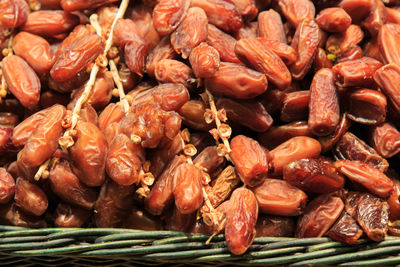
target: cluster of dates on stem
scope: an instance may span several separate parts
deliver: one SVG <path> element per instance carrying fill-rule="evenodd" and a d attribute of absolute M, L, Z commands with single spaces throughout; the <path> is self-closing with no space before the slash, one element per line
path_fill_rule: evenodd
<path fill-rule="evenodd" d="M 257 236 L 327 237 L 349 244 L 357 244 L 362 236 L 378 242 L 388 233 L 399 235 L 400 205 L 400 170 L 398 166 L 400 147 L 400 12 L 399 1 L 365 0 L 317 1 L 301 0 L 144 0 L 135 2 L 111 0 L 0 0 L 1 89 L 0 96 L 0 223 L 28 227 L 86 227 L 120 227 L 149 230 L 161 229 L 210 234 L 224 232 L 228 249 L 234 254 L 244 254 Z"/>

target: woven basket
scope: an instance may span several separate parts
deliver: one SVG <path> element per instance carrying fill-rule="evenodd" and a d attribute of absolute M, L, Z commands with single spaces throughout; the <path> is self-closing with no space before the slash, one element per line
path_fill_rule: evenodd
<path fill-rule="evenodd" d="M 328 265 L 350 266 L 385 265 L 400 264 L 400 238 L 388 236 L 380 244 L 361 239 L 359 245 L 351 246 L 332 241 L 328 238 L 286 238 L 264 237 L 256 238 L 253 244 L 245 254 L 241 256 L 231 255 L 226 247 L 223 234 L 216 236 L 209 245 L 204 244 L 209 236 L 200 234 L 192 234 L 169 231 L 148 231 L 108 228 L 88 228 L 84 229 L 70 228 L 56 228 L 30 229 L 18 227 L 0 226 L 0 266 L 100 266 L 121 266 L 174 264 L 174 266 L 235 265 L 243 266 L 256 265 L 289 265 L 293 266 Z"/>

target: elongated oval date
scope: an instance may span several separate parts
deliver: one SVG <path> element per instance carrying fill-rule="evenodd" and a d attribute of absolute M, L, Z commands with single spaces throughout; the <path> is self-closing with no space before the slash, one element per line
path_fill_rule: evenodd
<path fill-rule="evenodd" d="M 322 158 L 302 159 L 298 160 L 290 163 L 286 165 L 283 171 L 283 176 L 284 180 L 288 181 L 291 185 L 295 186 L 307 192 L 318 193 L 330 193 L 338 190 L 344 187 L 345 182 L 345 178 L 337 171 L 332 162 L 327 159 L 320 157 Z"/>
<path fill-rule="evenodd" d="M 37 105 L 40 97 L 41 85 L 40 81 L 38 77 L 34 71 L 27 63 L 24 59 L 18 56 L 14 55 L 6 56 L 2 61 L 2 71 L 8 87 L 10 91 L 20 102 L 25 108 L 31 109 Z"/>
<path fill-rule="evenodd" d="M 79 25 L 75 27 L 61 43 L 57 48 L 56 53 L 55 51 L 54 59 L 57 60 L 58 58 L 66 48 L 70 46 L 71 44 L 89 34 L 90 34 L 90 32 L 89 28 L 83 25 Z"/>
<path fill-rule="evenodd" d="M 284 63 L 277 54 L 276 54 L 268 47 L 264 45 L 260 39 L 256 38 L 248 38 L 244 39 L 240 39 L 236 44 L 235 48 L 235 52 L 239 59 L 243 62 L 261 72 L 265 74 L 270 82 L 277 86 L 280 89 L 284 89 L 288 87 L 291 83 L 292 79 L 289 71 Z"/>
<path fill-rule="evenodd" d="M 323 68 L 332 68 L 332 62 L 328 59 L 326 51 L 322 48 L 318 48 L 318 49 L 313 62 L 313 67 L 315 71 L 317 71 Z"/>
<path fill-rule="evenodd" d="M 334 75 L 331 69 L 325 68 L 320 70 L 314 75 L 310 89 L 309 115 L 308 122 L 310 129 L 315 135 L 324 136 L 331 134 L 335 129 L 339 122 L 340 117 L 338 95 L 337 97 Z"/>
<path fill-rule="evenodd" d="M 12 143 L 13 141 L 14 146 L 19 147 L 23 147 L 31 135 L 33 131 L 37 128 L 40 123 L 47 115 L 49 111 L 49 108 L 38 111 L 24 120 L 16 126 L 13 130 Z"/>
<path fill-rule="evenodd" d="M 24 211 L 30 214 L 37 216 L 41 216 L 47 210 L 48 206 L 48 200 L 46 195 L 40 187 L 28 181 L 21 178 L 16 179 L 15 194 L 14 198 L 16 205 Z"/>
<path fill-rule="evenodd" d="M 97 198 L 97 194 L 95 190 L 83 184 L 79 179 L 72 171 L 69 164 L 65 162 L 60 162 L 50 169 L 49 181 L 52 191 L 65 202 L 70 204 L 76 206 L 89 210 L 93 209 L 95 202 Z"/>
<path fill-rule="evenodd" d="M 213 127 L 211 124 L 207 124 L 204 118 L 204 114 L 206 110 L 206 106 L 203 101 L 197 100 L 191 100 L 187 102 L 178 110 L 179 115 L 182 117 L 183 123 L 185 125 L 193 129 L 203 131 L 209 131 Z"/>
<path fill-rule="evenodd" d="M 1 155 L 5 155 L 8 153 L 12 153 L 17 152 L 16 149 L 17 148 L 13 145 L 12 140 L 13 128 L 10 126 L 4 126 L 0 125 L 0 153 Z"/>
<path fill-rule="evenodd" d="M 298 56 L 297 52 L 290 46 L 286 44 L 279 41 L 273 40 L 269 40 L 265 38 L 256 38 L 265 46 L 266 46 L 273 52 L 281 58 L 283 62 L 287 65 L 291 65 L 292 64 L 297 60 Z"/>
<path fill-rule="evenodd" d="M 400 217 L 400 183 L 398 179 L 392 179 L 394 185 L 393 190 L 390 196 L 387 200 L 387 202 L 389 206 L 389 215 L 391 220 L 398 220 Z"/>
<path fill-rule="evenodd" d="M 121 106 L 114 103 L 110 103 L 110 104 L 106 106 L 99 116 L 98 122 L 100 130 L 104 132 L 107 127 L 111 124 L 115 122 L 119 123 L 125 115 L 125 113 Z"/>
<path fill-rule="evenodd" d="M 352 19 L 351 18 L 346 12 L 343 8 L 335 7 L 331 8 L 328 8 L 323 10 L 317 15 L 316 20 L 316 21 L 320 28 L 328 32 L 342 32 L 346 30 L 351 24 Z"/>
<path fill-rule="evenodd" d="M 392 109 L 398 114 L 400 114 L 400 88 L 399 84 L 400 80 L 400 69 L 399 65 L 392 63 L 393 64 L 388 64 L 378 69 L 375 73 L 373 77 L 377 85 L 381 88 L 383 92 L 387 97 Z"/>
<path fill-rule="evenodd" d="M 102 54 L 103 49 L 103 45 L 101 39 L 98 35 L 94 34 L 89 34 L 76 41 L 67 47 L 59 57 L 54 64 L 50 72 L 51 77 L 58 82 L 65 82 L 74 77 L 81 71 L 85 69 L 89 63 L 96 59 L 98 55 Z"/>
<path fill-rule="evenodd" d="M 146 63 L 145 65 L 146 73 L 153 77 L 155 76 L 155 68 L 157 63 L 163 59 L 174 59 L 178 58 L 178 55 L 173 48 L 170 41 L 170 35 L 163 37 L 160 41 L 148 54 L 146 58 Z"/>
<path fill-rule="evenodd" d="M 106 227 L 108 228 L 121 227 L 124 220 L 128 215 L 133 205 L 133 196 L 135 189 L 134 185 L 129 186 L 125 186 L 119 185 L 110 179 L 107 179 L 101 187 L 99 196 L 96 201 L 95 206 L 94 221 L 97 227 Z"/>
<path fill-rule="evenodd" d="M 222 61 L 236 63 L 241 63 L 241 62 L 237 57 L 235 53 L 235 47 L 237 40 L 230 35 L 222 31 L 215 26 L 211 24 L 208 24 L 208 28 L 207 43 L 211 46 L 215 48 L 218 52 Z"/>
<path fill-rule="evenodd" d="M 383 123 L 383 124 L 375 126 L 371 129 L 371 141 L 372 145 L 380 155 L 381 155 L 385 158 L 389 158 L 399 153 L 400 151 L 400 133 L 393 125 L 388 122 Z"/>
<path fill-rule="evenodd" d="M 388 228 L 389 216 L 389 207 L 387 203 L 381 199 L 373 196 L 370 194 L 363 194 L 358 202 L 356 209 L 356 218 L 358 223 L 369 238 L 377 242 L 381 241 L 385 236 L 387 232 Z"/>
<path fill-rule="evenodd" d="M 304 158 L 311 158 L 319 156 L 321 152 L 321 146 L 319 142 L 313 138 L 305 136 L 298 136 L 290 139 L 270 151 L 269 156 L 269 166 L 271 170 L 274 175 L 281 175 L 284 167 L 291 162 Z"/>
<path fill-rule="evenodd" d="M 298 220 L 297 227 L 295 235 L 300 238 L 315 237 L 320 237 L 324 235 L 340 216 L 344 208 L 344 204 L 342 200 L 338 197 L 333 195 L 328 194 L 324 194 L 319 196 L 313 200 L 308 204 L 304 213 Z"/>
<path fill-rule="evenodd" d="M 357 25 L 352 24 L 343 32 L 330 35 L 326 41 L 326 42 L 325 46 L 327 51 L 335 55 L 338 55 L 346 52 L 349 48 L 357 45 L 362 41 L 364 37 L 364 33 L 361 28 L 361 27 Z"/>
<path fill-rule="evenodd" d="M 13 176 L 4 168 L 0 168 L 0 204 L 5 204 L 9 202 L 14 196 L 15 190 L 15 182 Z"/>
<path fill-rule="evenodd" d="M 203 9 L 196 7 L 191 7 L 187 12 L 186 16 L 178 27 L 171 35 L 171 43 L 177 53 L 181 55 L 184 59 L 188 58 L 193 48 L 194 48 L 202 42 L 206 41 L 207 38 L 208 24 L 207 16 Z"/>
<path fill-rule="evenodd" d="M 283 105 L 281 110 L 280 119 L 285 122 L 288 122 L 305 120 L 308 118 L 309 108 L 310 94 L 310 90 L 306 90 L 302 91 L 297 91 L 286 93 L 283 99 Z"/>
<path fill-rule="evenodd" d="M 19 208 L 15 203 L 10 203 L 12 204 L 2 205 L 0 207 L 0 220 L 2 224 L 12 225 L 17 226 L 33 228 L 45 228 L 47 225 L 46 221 L 41 217 L 34 216 L 26 213 Z"/>
<path fill-rule="evenodd" d="M 14 28 L 18 27 L 22 25 L 26 22 L 28 15 L 29 11 L 29 7 L 26 1 L 22 0 L 4 0 L 0 2 L 0 25 L 6 28 Z"/>
<path fill-rule="evenodd" d="M 372 36 L 376 36 L 380 30 L 382 26 L 386 24 L 387 22 L 388 15 L 386 9 L 386 7 L 382 1 L 374 1 L 375 3 L 375 7 L 372 11 L 370 15 L 362 22 L 362 26 L 368 30 L 371 35 Z"/>
<path fill-rule="evenodd" d="M 307 200 L 307 196 L 305 192 L 298 188 L 290 184 L 286 181 L 278 179 L 274 179 L 266 178 L 262 184 L 252 189 L 254 193 L 258 203 L 259 209 L 261 213 L 271 214 L 285 216 L 296 216 L 302 214 L 306 205 Z"/>
<path fill-rule="evenodd" d="M 34 34 L 45 36 L 51 36 L 59 34 L 67 33 L 76 26 L 79 22 L 79 18 L 75 15 L 72 14 L 65 11 L 57 10 L 42 10 L 38 11 L 35 11 L 29 14 L 26 23 L 22 26 L 22 30 Z"/>
<path fill-rule="evenodd" d="M 14 127 L 20 123 L 18 115 L 15 114 L 11 112 L 0 112 L 0 125 L 5 126 L 6 126 Z"/>
<path fill-rule="evenodd" d="M 77 175 L 81 182 L 89 186 L 98 186 L 104 183 L 105 175 L 105 170 L 107 150 L 107 142 L 103 134 L 97 126 L 90 122 L 79 121 L 76 127 L 77 133 L 77 138 L 74 145 L 70 149 L 70 154 L 73 164 L 72 169 Z"/>
<path fill-rule="evenodd" d="M 177 207 L 175 206 L 176 207 L 171 207 L 171 209 L 166 212 L 165 217 L 165 230 L 184 232 L 189 232 L 196 222 L 196 213 L 192 213 L 186 214 L 181 213 Z"/>
<path fill-rule="evenodd" d="M 144 71 L 145 61 L 146 56 L 147 52 L 147 47 L 145 43 L 142 39 L 134 39 L 136 40 L 131 40 L 125 45 L 124 50 L 125 60 L 126 64 L 131 72 L 136 74 L 140 76 L 142 76 Z"/>
<path fill-rule="evenodd" d="M 205 148 L 195 157 L 194 161 L 193 159 L 193 164 L 206 172 L 211 175 L 212 175 L 217 171 L 223 166 L 225 162 L 225 158 L 222 156 L 218 154 L 218 149 L 214 146 L 209 146 Z"/>
<path fill-rule="evenodd" d="M 229 120 L 245 126 L 257 132 L 266 132 L 273 123 L 273 120 L 261 102 L 254 100 L 235 100 L 221 97 L 217 100 L 216 105 L 219 109 L 222 108 L 224 109 Z"/>
<path fill-rule="evenodd" d="M 375 59 L 367 57 L 361 57 L 363 58 L 342 62 L 333 66 L 332 71 L 334 72 L 336 80 L 338 85 L 344 87 L 354 86 L 361 87 L 369 87 L 374 85 L 374 75 L 377 70 L 382 67 L 382 63 Z"/>
<path fill-rule="evenodd" d="M 295 228 L 295 223 L 292 217 L 277 216 L 269 215 L 265 215 L 261 214 L 257 220 L 256 229 L 256 237 L 288 237 L 293 236 Z"/>
<path fill-rule="evenodd" d="M 113 39 L 115 40 L 115 44 L 118 46 L 123 47 L 130 41 L 139 39 L 143 41 L 141 36 L 139 27 L 137 26 L 135 22 L 130 19 L 118 19 L 115 25 L 113 33 Z"/>
<path fill-rule="evenodd" d="M 258 134 L 258 141 L 269 150 L 273 149 L 284 142 L 294 137 L 299 136 L 312 136 L 311 132 L 306 121 L 298 121 L 278 126 L 272 126 L 265 132 Z"/>
<path fill-rule="evenodd" d="M 66 227 L 68 228 L 73 227 L 71 228 L 78 227 L 76 228 L 82 227 L 82 226 L 89 218 L 91 214 L 91 212 L 84 209 L 79 208 L 63 203 L 59 203 L 55 211 L 54 218 L 55 216 L 54 223 L 56 227 Z"/>
<path fill-rule="evenodd" d="M 308 0 L 280 0 L 279 5 L 285 18 L 290 22 L 293 27 L 297 28 L 298 26 L 303 20 L 308 19 L 313 19 L 315 16 L 315 7 L 312 1 Z"/>
<path fill-rule="evenodd" d="M 129 185 L 140 183 L 139 174 L 144 158 L 144 150 L 139 144 L 134 144 L 130 138 L 123 134 L 119 134 L 114 137 L 109 147 L 106 162 L 106 170 L 108 175 L 112 179 L 117 183 L 121 185 Z"/>
<path fill-rule="evenodd" d="M 227 2 L 234 4 L 237 9 L 242 16 L 245 21 L 250 21 L 257 17 L 258 10 L 256 6 L 255 7 L 255 2 L 251 0 L 227 0 Z"/>
<path fill-rule="evenodd" d="M 237 170 L 242 181 L 247 185 L 252 187 L 260 184 L 266 177 L 268 173 L 268 162 L 266 150 L 255 140 L 250 138 L 243 135 L 238 135 L 231 140 L 231 149 L 230 156 L 235 165 L 236 170 Z"/>
<path fill-rule="evenodd" d="M 242 17 L 236 6 L 232 4 L 227 1 L 219 0 L 191 0 L 191 7 L 198 7 L 203 9 L 207 15 L 209 23 L 210 23 L 218 27 L 224 31 L 229 33 L 236 32 L 243 27 L 243 22 Z"/>
<path fill-rule="evenodd" d="M 238 188 L 233 192 L 229 201 L 230 205 L 225 228 L 225 235 L 227 247 L 232 254 L 239 255 L 245 253 L 252 243 L 255 237 L 256 232 L 255 227 L 258 217 L 258 208 L 257 201 L 252 191 L 245 188 Z"/>
<path fill-rule="evenodd" d="M 139 207 L 134 206 L 130 212 L 128 217 L 123 223 L 123 228 L 135 229 L 151 231 L 161 230 L 163 229 L 162 224 L 158 217 L 154 216 L 143 210 L 138 208 Z"/>
<path fill-rule="evenodd" d="M 265 75 L 261 73 L 248 68 L 242 65 L 237 64 L 233 63 L 221 62 L 220 67 L 213 77 L 205 79 L 205 85 L 207 89 L 216 94 L 230 97 L 240 99 L 247 99 L 252 98 L 261 94 L 265 92 L 268 85 L 268 81 Z"/>
<path fill-rule="evenodd" d="M 375 7 L 375 1 L 373 0 L 344 0 L 339 3 L 339 7 L 343 8 L 351 17 L 354 24 L 358 24 L 363 20 L 368 17 Z"/>
<path fill-rule="evenodd" d="M 201 179 L 201 171 L 192 164 L 188 163 L 185 163 L 178 166 L 175 171 L 173 181 L 172 180 L 173 195 L 175 199 L 175 203 L 176 207 L 180 213 L 185 214 L 190 214 L 194 212 L 202 206 L 203 202 L 203 197 Z"/>
<path fill-rule="evenodd" d="M 186 0 L 162 0 L 154 7 L 153 12 L 153 24 L 157 32 L 162 36 L 167 35 L 175 30 L 179 25 L 185 16 L 188 9 L 190 5 L 190 1 Z"/>
<path fill-rule="evenodd" d="M 257 35 L 264 38 L 269 40 L 273 40 L 286 44 L 287 40 L 286 36 L 281 17 L 280 16 L 275 10 L 271 9 L 267 11 L 259 12 L 257 22 L 258 22 L 258 26 Z"/>
<path fill-rule="evenodd" d="M 346 51 L 345 51 L 337 55 L 337 59 L 336 59 L 335 63 L 340 63 L 345 61 L 359 59 L 363 57 L 364 56 L 364 52 L 361 47 L 360 47 L 357 45 L 349 47 Z"/>
<path fill-rule="evenodd" d="M 59 105 L 55 105 L 49 109 L 46 117 L 42 120 L 38 126 L 32 133 L 25 145 L 17 162 L 19 167 L 23 172 L 27 176 L 23 177 L 29 179 L 33 178 L 32 174 L 33 168 L 39 167 L 43 163 L 55 152 L 58 146 L 58 140 L 61 135 L 63 129 L 62 124 L 66 110 L 64 106 Z"/>
<path fill-rule="evenodd" d="M 341 118 L 338 125 L 334 131 L 334 132 L 329 135 L 319 137 L 318 139 L 321 144 L 322 149 L 322 153 L 324 153 L 331 150 L 336 143 L 338 142 L 342 135 L 346 133 L 352 125 L 352 120 L 348 119 L 346 113 L 344 113 L 341 117 Z"/>
<path fill-rule="evenodd" d="M 379 50 L 384 60 L 384 63 L 388 64 L 393 63 L 400 64 L 400 49 L 397 44 L 400 42 L 400 36 L 399 38 L 400 30 L 400 25 L 396 24 L 388 23 L 381 27 L 380 32 L 379 30 L 378 38 Z"/>
<path fill-rule="evenodd" d="M 302 21 L 297 28 L 294 36 L 291 45 L 298 55 L 298 59 L 295 63 L 290 66 L 290 70 L 294 79 L 299 80 L 303 79 L 310 69 L 318 47 L 321 37 L 320 30 L 317 23 L 312 19 L 307 18 Z"/>
<path fill-rule="evenodd" d="M 384 173 L 365 163 L 360 161 L 340 160 L 334 163 L 335 167 L 343 174 L 353 181 L 362 185 L 372 193 L 380 197 L 384 198 L 388 197 L 391 193 L 393 189 L 393 183 Z"/>
<path fill-rule="evenodd" d="M 347 115 L 350 119 L 359 123 L 370 125 L 375 125 L 380 124 L 385 121 L 387 104 L 386 97 L 381 93 L 375 90 L 367 89 L 359 89 L 350 94 L 350 104 L 349 111 Z"/>
<path fill-rule="evenodd" d="M 348 214 L 347 212 L 343 211 L 341 215 L 333 226 L 329 230 L 326 235 L 333 239 L 333 240 L 353 245 L 361 243 L 357 240 L 362 236 L 363 232 L 355 219 Z"/>
<path fill-rule="evenodd" d="M 382 172 L 386 172 L 390 164 L 382 156 L 378 154 L 376 150 L 369 146 L 362 140 L 350 132 L 346 132 L 340 139 L 335 148 L 333 152 L 336 159 L 341 160 L 358 160 L 366 163 L 374 167 Z"/>
<path fill-rule="evenodd" d="M 168 206 L 173 200 L 173 190 L 172 185 L 174 177 L 174 172 L 178 166 L 185 163 L 185 160 L 178 156 L 175 157 L 164 170 L 160 176 L 157 179 L 155 183 L 152 187 L 150 192 L 148 196 L 145 200 L 145 207 L 147 211 L 154 215 L 161 215 Z"/>
<path fill-rule="evenodd" d="M 90 0 L 86 1 L 74 0 L 61 0 L 60 3 L 62 8 L 67 11 L 72 12 L 70 11 L 75 11 L 89 9 L 95 8 L 104 5 L 110 4 L 118 1 L 116 0 Z"/>
<path fill-rule="evenodd" d="M 203 42 L 200 44 L 191 51 L 189 58 L 190 64 L 192 68 L 194 75 L 198 78 L 206 78 L 214 76 L 220 65 L 220 56 L 217 50 L 213 47 L 209 45 L 205 42 Z"/>
<path fill-rule="evenodd" d="M 51 68 L 53 64 L 53 57 L 50 45 L 45 39 L 39 36 L 26 32 L 20 32 L 14 37 L 12 47 L 16 55 L 21 57 L 26 60 L 29 65 L 39 74 L 44 74 L 48 72 Z"/>
<path fill-rule="evenodd" d="M 192 87 L 194 79 L 193 73 L 191 68 L 185 64 L 177 60 L 169 59 L 163 59 L 156 64 L 155 71 L 155 76 L 158 82 L 163 83 L 171 83 L 182 84 L 188 88 Z"/>

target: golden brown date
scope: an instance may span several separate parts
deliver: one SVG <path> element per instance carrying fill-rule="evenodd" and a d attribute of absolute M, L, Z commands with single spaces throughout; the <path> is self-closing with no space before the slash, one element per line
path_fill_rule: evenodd
<path fill-rule="evenodd" d="M 153 24 L 157 32 L 162 36 L 167 35 L 175 30 L 179 25 L 185 16 L 188 9 L 190 5 L 190 1 L 184 0 L 178 0 L 180 1 L 172 0 L 162 0 L 154 7 L 153 12 Z"/>
<path fill-rule="evenodd" d="M 250 138 L 243 135 L 238 135 L 233 138 L 230 143 L 231 147 L 230 157 L 234 163 L 237 171 L 242 182 L 251 187 L 258 185 L 263 182 L 267 175 L 268 171 L 268 164 L 267 153 L 265 149 L 255 140 Z"/>
<path fill-rule="evenodd" d="M 376 150 L 379 154 L 385 158 L 389 158 L 399 153 L 400 151 L 400 133 L 390 122 L 386 122 L 382 124 L 372 127 L 371 132 L 371 141 L 372 145 Z"/>
<path fill-rule="evenodd" d="M 400 218 L 400 183 L 398 179 L 394 178 L 391 177 L 393 182 L 393 190 L 391 194 L 387 200 L 388 206 L 389 204 L 389 216 L 391 220 L 399 220 Z"/>
<path fill-rule="evenodd" d="M 306 19 L 313 19 L 315 16 L 315 7 L 312 1 L 308 0 L 282 0 L 278 1 L 278 2 L 280 9 L 281 7 L 282 12 L 285 17 L 291 24 L 294 28 L 297 28 L 300 23 Z"/>
<path fill-rule="evenodd" d="M 315 71 L 317 71 L 323 68 L 332 68 L 332 62 L 329 60 L 325 51 L 323 48 L 318 48 L 318 49 L 313 62 L 313 67 Z"/>
<path fill-rule="evenodd" d="M 343 8 L 351 17 L 354 24 L 358 24 L 369 15 L 373 10 L 375 6 L 375 1 L 373 0 L 343 0 L 339 3 L 339 7 Z"/>
<path fill-rule="evenodd" d="M 214 146 L 209 146 L 205 148 L 193 159 L 193 164 L 206 172 L 210 175 L 213 175 L 219 169 L 223 166 L 225 162 L 225 158 L 222 156 L 218 154 L 218 149 Z"/>
<path fill-rule="evenodd" d="M 43 191 L 39 186 L 21 178 L 17 178 L 15 185 L 15 194 L 14 199 L 17 206 L 25 212 L 37 216 L 41 216 L 47 210 L 48 206 L 48 200 L 46 195 Z"/>
<path fill-rule="evenodd" d="M 310 90 L 306 90 L 302 91 L 297 91 L 286 93 L 283 99 L 283 105 L 281 110 L 280 119 L 285 122 L 299 121 L 307 119 L 309 111 Z"/>
<path fill-rule="evenodd" d="M 70 12 L 73 11 L 96 8 L 100 6 L 117 2 L 117 0 L 91 0 L 87 1 L 73 0 L 61 0 L 60 3 L 61 7 L 65 10 Z"/>
<path fill-rule="evenodd" d="M 89 186 L 98 186 L 103 184 L 105 177 L 105 170 L 107 150 L 107 142 L 103 134 L 97 126 L 90 122 L 78 121 L 76 128 L 77 132 L 75 144 L 69 149 L 70 156 L 73 163 L 72 168 L 77 175 L 81 182 Z"/>
<path fill-rule="evenodd" d="M 4 168 L 0 168 L 0 204 L 5 204 L 9 202 L 14 196 L 15 190 L 15 182 L 13 176 Z"/>
<path fill-rule="evenodd" d="M 227 220 L 225 228 L 225 235 L 227 247 L 232 254 L 239 255 L 245 253 L 252 243 L 255 237 L 256 232 L 255 227 L 258 217 L 258 208 L 257 201 L 252 191 L 245 188 L 238 188 L 233 192 L 229 201 L 230 205 L 229 211 L 227 215 Z"/>
<path fill-rule="evenodd" d="M 212 127 L 212 125 L 206 123 L 204 118 L 204 114 L 206 110 L 206 106 L 203 101 L 197 100 L 191 100 L 187 102 L 178 110 L 179 115 L 182 117 L 183 123 L 185 125 L 191 128 L 192 129 L 203 131 L 209 131 Z"/>
<path fill-rule="evenodd" d="M 38 104 L 40 96 L 41 86 L 40 80 L 34 71 L 23 58 L 15 55 L 9 55 L 3 59 L 1 64 L 4 77 L 8 87 L 10 91 L 20 102 L 23 106 L 29 109 L 33 108 Z"/>
<path fill-rule="evenodd" d="M 270 214 L 285 216 L 296 216 L 302 214 L 307 202 L 307 196 L 302 190 L 298 188 L 293 186 L 287 182 L 283 180 L 277 179 L 268 179 L 270 178 L 264 180 L 262 184 L 252 189 L 254 193 L 257 200 L 260 212 Z"/>
<path fill-rule="evenodd" d="M 192 68 L 194 75 L 198 78 L 205 78 L 214 76 L 220 65 L 220 56 L 217 50 L 213 47 L 204 42 L 202 42 L 196 47 L 191 51 L 189 58 L 190 64 Z"/>
<path fill-rule="evenodd" d="M 241 63 L 241 62 L 237 57 L 235 53 L 235 48 L 236 42 L 237 42 L 235 38 L 219 29 L 215 26 L 211 24 L 208 24 L 208 29 L 207 42 L 208 44 L 216 49 L 220 55 L 222 61 L 236 63 Z"/>
<path fill-rule="evenodd" d="M 90 32 L 89 28 L 83 25 L 79 25 L 75 27 L 69 34 L 60 44 L 57 48 L 56 52 L 55 53 L 54 58 L 56 61 L 59 57 L 67 47 L 69 47 L 71 44 L 89 34 L 90 34 Z"/>
<path fill-rule="evenodd" d="M 320 237 L 324 235 L 340 216 L 344 208 L 344 204 L 342 200 L 338 197 L 333 195 L 327 194 L 322 195 L 314 199 L 308 204 L 304 213 L 299 219 L 297 225 L 296 233 L 296 237 L 302 238 L 313 237 Z"/>
<path fill-rule="evenodd" d="M 348 244 L 357 244 L 361 243 L 357 240 L 362 236 L 363 232 L 360 227 L 357 223 L 355 219 L 348 214 L 347 212 L 343 211 L 341 215 L 336 222 L 330 229 L 327 233 L 327 237 L 328 236 L 334 240 Z"/>
<path fill-rule="evenodd" d="M 25 0 L 4 0 L 0 2 L 0 24 L 2 27 L 9 28 L 13 28 L 11 29 L 18 27 L 22 25 L 26 22 L 28 15 L 29 11 L 29 7 Z"/>
<path fill-rule="evenodd" d="M 387 103 L 386 98 L 383 94 L 378 91 L 370 89 L 360 89 L 351 93 L 350 98 L 350 103 L 349 110 L 347 115 L 350 119 L 361 124 L 374 125 L 382 124 L 385 120 L 386 116 Z"/>
<path fill-rule="evenodd" d="M 344 32 L 334 34 L 330 35 L 326 41 L 325 46 L 327 51 L 332 54 L 337 55 L 339 55 L 345 53 L 348 49 L 357 45 L 362 41 L 364 37 L 364 33 L 360 27 L 361 26 L 351 24 Z"/>
<path fill-rule="evenodd" d="M 183 84 L 187 88 L 192 88 L 195 80 L 193 74 L 192 69 L 185 64 L 179 61 L 171 59 L 162 59 L 156 64 L 155 71 L 155 76 L 158 82 L 163 83 L 170 83 Z"/>
<path fill-rule="evenodd" d="M 178 58 L 178 55 L 173 48 L 170 41 L 170 36 L 168 35 L 164 37 L 163 37 L 160 41 L 148 54 L 146 58 L 146 63 L 145 65 L 146 73 L 153 77 L 154 77 L 155 68 L 157 63 L 163 59 L 174 59 Z"/>
<path fill-rule="evenodd" d="M 342 32 L 346 30 L 351 24 L 351 18 L 346 12 L 343 8 L 334 7 L 332 8 L 328 8 L 323 10 L 317 15 L 316 20 L 320 28 L 326 31 L 331 32 Z"/>
<path fill-rule="evenodd" d="M 388 64 L 378 69 L 373 76 L 374 80 L 378 86 L 382 89 L 383 93 L 387 96 L 390 106 L 396 114 L 400 114 L 400 88 L 397 81 L 400 81 L 400 68 L 397 64 Z"/>
<path fill-rule="evenodd" d="M 110 104 L 106 106 L 104 110 L 100 113 L 99 118 L 99 122 L 98 120 L 100 130 L 104 132 L 107 127 L 111 124 L 115 122 L 120 123 L 125 114 L 121 106 L 117 104 L 114 103 L 110 103 Z"/>
<path fill-rule="evenodd" d="M 82 226 L 89 218 L 91 214 L 90 211 L 72 206 L 67 204 L 61 203 L 59 203 L 56 208 L 54 216 L 55 218 L 54 220 L 55 226 L 60 227 L 74 228 L 77 227 L 77 228 L 82 227 Z"/>
<path fill-rule="evenodd" d="M 397 45 L 400 41 L 399 37 L 400 29 L 400 25 L 396 24 L 388 23 L 383 25 L 380 30 L 378 36 L 379 51 L 382 56 L 384 63 L 389 64 L 391 63 L 400 64 L 400 52 Z"/>
<path fill-rule="evenodd" d="M 269 40 L 275 40 L 285 44 L 287 43 L 287 40 L 283 25 L 282 20 L 279 14 L 275 10 L 271 9 L 267 11 L 259 12 L 257 21 L 258 23 L 258 27 L 257 36 L 265 38 Z"/>

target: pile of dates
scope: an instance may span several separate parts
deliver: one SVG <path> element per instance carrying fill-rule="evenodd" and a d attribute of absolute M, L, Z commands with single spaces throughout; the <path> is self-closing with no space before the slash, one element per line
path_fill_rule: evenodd
<path fill-rule="evenodd" d="M 30 227 L 118 227 L 149 230 L 169 230 L 210 234 L 225 233 L 227 247 L 234 254 L 244 254 L 256 236 L 328 237 L 349 244 L 358 244 L 360 237 L 380 242 L 387 234 L 400 235 L 400 120 L 400 1 L 396 0 L 135 0 L 0 0 L 1 87 L 0 94 L 0 224 Z"/>

